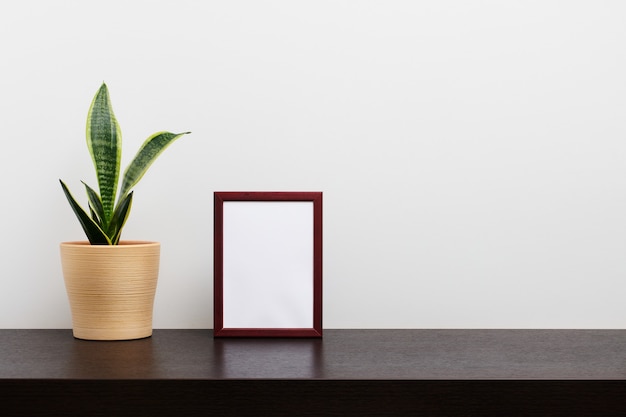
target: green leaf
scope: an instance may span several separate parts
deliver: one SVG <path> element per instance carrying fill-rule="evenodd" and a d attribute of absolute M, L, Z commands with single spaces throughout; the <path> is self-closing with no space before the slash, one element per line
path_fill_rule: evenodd
<path fill-rule="evenodd" d="M 91 217 L 96 224 L 102 228 L 101 221 L 100 219 L 93 209 L 89 205 L 90 215 Z"/>
<path fill-rule="evenodd" d="M 87 145 L 96 170 L 99 192 L 93 189 L 83 182 L 87 193 L 89 204 L 89 214 L 78 204 L 64 183 L 60 180 L 64 192 L 91 244 L 118 244 L 122 229 L 129 215 L 133 197 L 132 190 L 158 156 L 174 141 L 188 132 L 177 134 L 166 132 L 159 132 L 151 136 L 145 141 L 125 172 L 120 194 L 116 204 L 117 189 L 119 184 L 122 138 L 120 127 L 114 115 L 107 86 L 103 82 L 92 101 L 88 112 L 86 128 Z"/>
<path fill-rule="evenodd" d="M 107 233 L 111 240 L 113 245 L 117 245 L 119 242 L 121 236 L 121 232 L 124 226 L 129 215 L 132 204 L 133 192 L 130 192 L 125 198 L 121 200 L 117 206 L 112 219 L 110 228 Z"/>
<path fill-rule="evenodd" d="M 121 189 L 120 198 L 124 196 L 136 185 L 159 155 L 174 141 L 180 137 L 191 132 L 180 133 L 176 134 L 168 132 L 157 132 L 151 136 L 144 142 L 133 160 L 125 170 Z"/>
<path fill-rule="evenodd" d="M 122 138 L 121 131 L 113 112 L 107 87 L 104 82 L 93 99 L 88 113 L 86 134 L 88 148 L 95 166 L 103 209 L 103 224 L 108 224 L 113 214 L 120 167 Z"/>
<path fill-rule="evenodd" d="M 84 182 L 82 182 L 86 188 L 87 195 L 89 200 L 89 207 L 92 213 L 92 217 L 104 230 L 107 226 L 102 224 L 105 218 L 104 211 L 101 199 L 97 192 L 90 187 Z"/>
<path fill-rule="evenodd" d="M 112 245 L 111 241 L 104 232 L 98 225 L 82 208 L 76 201 L 65 184 L 60 180 L 61 185 L 70 205 L 77 217 L 88 239 L 92 245 Z"/>

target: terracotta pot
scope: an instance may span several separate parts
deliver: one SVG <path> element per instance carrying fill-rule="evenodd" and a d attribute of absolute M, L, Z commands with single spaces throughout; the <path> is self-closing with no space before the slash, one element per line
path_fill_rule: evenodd
<path fill-rule="evenodd" d="M 160 246 L 159 242 L 124 241 L 115 246 L 101 245 L 91 245 L 87 242 L 65 242 L 60 244 L 63 273 L 72 314 L 74 338 L 96 340 L 126 340 L 144 338 L 152 335 L 152 324 L 153 306 L 158 277 Z"/>

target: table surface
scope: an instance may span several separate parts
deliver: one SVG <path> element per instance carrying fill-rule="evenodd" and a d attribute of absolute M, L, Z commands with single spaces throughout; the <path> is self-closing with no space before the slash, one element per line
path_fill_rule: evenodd
<path fill-rule="evenodd" d="M 87 341 L 74 339 L 70 330 L 32 330 L 0 329 L 0 379 L 125 379 L 196 380 L 239 379 L 406 380 L 626 380 L 626 330 L 325 330 L 323 339 L 213 339 L 211 330 L 155 330 L 151 338 L 132 341 L 108 342 Z"/>

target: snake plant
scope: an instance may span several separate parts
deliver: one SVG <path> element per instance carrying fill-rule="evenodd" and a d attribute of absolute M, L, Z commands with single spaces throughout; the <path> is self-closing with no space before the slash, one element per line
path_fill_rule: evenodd
<path fill-rule="evenodd" d="M 133 197 L 132 189 L 139 181 L 154 161 L 173 141 L 190 132 L 176 134 L 162 131 L 148 137 L 124 172 L 119 195 L 116 201 L 119 178 L 122 142 L 120 127 L 114 115 L 107 86 L 104 82 L 94 97 L 88 112 L 86 129 L 87 145 L 94 164 L 99 188 L 99 193 L 84 182 L 88 199 L 89 214 L 79 205 L 64 182 L 60 180 L 61 186 L 91 245 L 115 245 L 119 243 L 122 229 L 129 215 Z"/>

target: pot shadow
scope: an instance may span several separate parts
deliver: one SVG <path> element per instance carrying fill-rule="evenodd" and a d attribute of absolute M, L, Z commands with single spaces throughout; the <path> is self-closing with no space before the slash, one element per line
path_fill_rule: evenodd
<path fill-rule="evenodd" d="M 95 341 L 75 339 L 71 349 L 71 354 L 68 359 L 65 370 L 70 378 L 101 379 L 141 379 L 153 377 L 155 372 L 155 364 L 153 352 L 153 342 L 152 337 L 142 339 L 119 341 Z"/>

